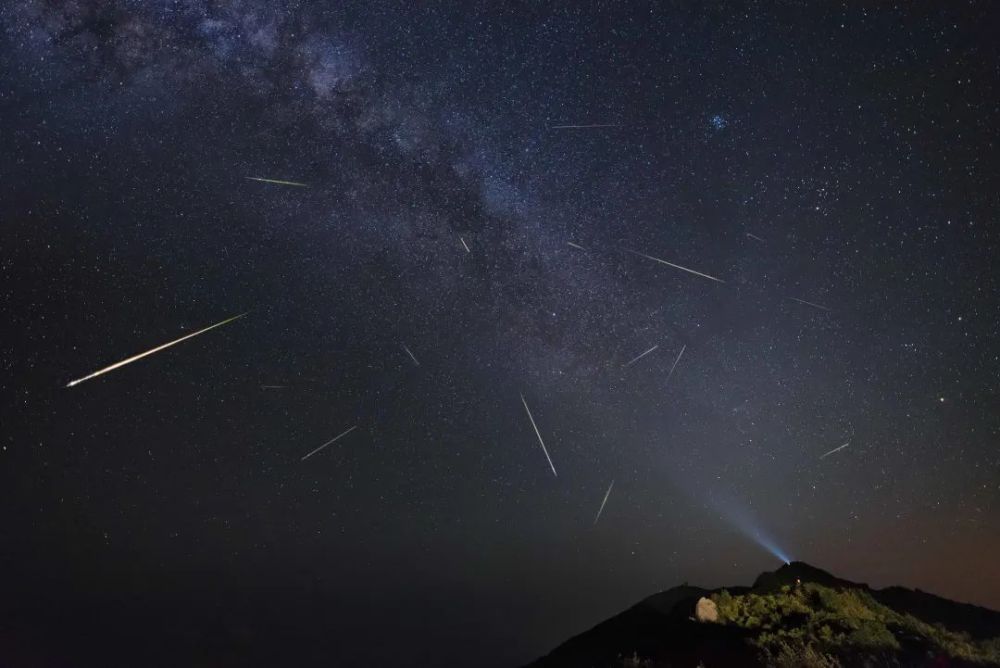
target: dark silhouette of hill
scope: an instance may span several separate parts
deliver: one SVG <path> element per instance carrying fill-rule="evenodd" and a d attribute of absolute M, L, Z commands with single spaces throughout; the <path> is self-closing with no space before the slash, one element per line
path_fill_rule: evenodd
<path fill-rule="evenodd" d="M 558 666 L 598 666 L 621 665 L 619 659 L 626 650 L 629 655 L 669 657 L 675 660 L 695 660 L 701 656 L 736 658 L 745 652 L 744 634 L 717 626 L 700 624 L 688 620 L 686 610 L 709 590 L 683 585 L 652 595 L 625 611 L 599 624 L 589 631 L 569 640 L 548 656 L 530 665 L 539 667 Z M 663 629 L 670 629 L 672 633 L 664 633 Z"/>
<path fill-rule="evenodd" d="M 873 596 L 883 604 L 893 609 L 906 611 L 927 622 L 940 624 L 944 627 L 968 633 L 972 638 L 979 639 L 992 638 L 1000 636 L 1000 613 L 974 605 L 957 602 L 918 590 L 912 590 L 896 586 L 873 591 Z"/>
<path fill-rule="evenodd" d="M 781 665 L 830 668 L 836 666 L 971 666 L 1000 665 L 1000 612 L 953 601 L 920 591 L 896 587 L 876 590 L 865 584 L 843 579 L 803 562 L 794 562 L 758 576 L 752 586 L 710 590 L 684 585 L 655 594 L 557 647 L 549 654 L 530 664 L 528 668 L 692 667 Z M 701 604 L 718 613 L 718 620 L 696 620 L 695 608 L 703 597 L 712 600 Z"/>

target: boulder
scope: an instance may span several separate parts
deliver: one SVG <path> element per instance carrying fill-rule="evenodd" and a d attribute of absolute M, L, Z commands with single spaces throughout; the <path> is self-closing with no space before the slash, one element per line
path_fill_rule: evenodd
<path fill-rule="evenodd" d="M 718 622 L 718 612 L 716 604 L 710 599 L 705 597 L 700 597 L 696 604 L 695 611 L 695 617 L 698 622 Z"/>

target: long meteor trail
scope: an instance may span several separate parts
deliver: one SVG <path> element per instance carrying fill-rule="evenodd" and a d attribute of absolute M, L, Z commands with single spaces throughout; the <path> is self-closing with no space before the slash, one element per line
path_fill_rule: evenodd
<path fill-rule="evenodd" d="M 310 457 L 332 444 L 344 436 L 345 436 L 357 428 L 357 425 L 355 425 L 335 437 L 302 457 L 300 461 L 304 461 Z"/>
<path fill-rule="evenodd" d="M 245 177 L 246 179 L 266 183 L 299 187 L 309 187 L 309 185 L 304 183 L 291 181 L 258 177 Z"/>
<path fill-rule="evenodd" d="M 69 388 L 91 379 L 109 372 L 145 357 L 151 355 L 181 342 L 199 335 L 215 328 L 222 326 L 243 317 L 248 313 L 245 312 L 169 342 L 106 367 L 81 378 L 69 382 L 65 387 Z"/>
<path fill-rule="evenodd" d="M 851 442 L 846 442 L 846 443 L 827 452 L 820 456 L 819 459 L 822 459 L 843 449 L 849 446 Z"/>
<path fill-rule="evenodd" d="M 552 471 L 557 478 L 557 474 L 542 437 L 524 397 L 522 393 L 520 396 L 525 409 L 534 430 Z"/>
<path fill-rule="evenodd" d="M 647 355 L 654 351 L 658 348 L 658 344 L 652 347 L 631 360 L 623 366 L 626 368 L 630 366 Z"/>
<path fill-rule="evenodd" d="M 815 308 L 829 312 L 831 309 L 825 306 L 815 303 L 804 300 L 794 297 L 789 297 L 787 298 L 795 301 Z"/>
<path fill-rule="evenodd" d="M 627 250 L 629 252 L 642 257 L 686 272 L 698 276 L 721 283 L 725 283 L 725 281 L 710 275 L 699 272 L 643 253 L 631 250 Z"/>
<path fill-rule="evenodd" d="M 606 503 L 608 499 L 614 484 L 614 480 L 612 480 L 610 485 L 604 497 L 594 521 L 594 525 L 596 525 L 602 513 Z"/>
<path fill-rule="evenodd" d="M 670 369 L 667 377 L 664 383 L 666 385 L 680 360 L 682 355 L 686 348 L 686 343 L 682 348 Z"/>

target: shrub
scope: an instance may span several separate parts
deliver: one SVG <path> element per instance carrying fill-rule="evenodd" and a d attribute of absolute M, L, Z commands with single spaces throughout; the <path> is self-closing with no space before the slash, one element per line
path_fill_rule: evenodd
<path fill-rule="evenodd" d="M 621 658 L 621 668 L 648 668 L 652 666 L 652 662 L 650 660 L 639 657 L 637 653 L 635 651 L 631 657 L 625 657 Z"/>
<path fill-rule="evenodd" d="M 841 664 L 835 657 L 821 652 L 811 645 L 799 642 L 791 643 L 782 641 L 764 650 L 761 657 L 762 663 L 773 668 L 840 668 Z"/>
<path fill-rule="evenodd" d="M 767 665 L 792 666 L 828 666 L 835 656 L 847 657 L 857 653 L 885 656 L 901 651 L 901 643 L 921 645 L 939 655 L 975 663 L 1000 663 L 1000 638 L 974 642 L 967 635 L 929 624 L 909 614 L 901 614 L 877 602 L 867 591 L 860 589 L 839 589 L 809 583 L 764 594 L 752 592 L 735 596 L 725 590 L 711 596 L 719 611 L 719 622 L 740 627 L 751 632 L 751 642 L 763 651 Z"/>
<path fill-rule="evenodd" d="M 861 619 L 857 626 L 847 637 L 847 644 L 863 650 L 874 651 L 895 650 L 900 649 L 899 643 L 891 631 L 882 623 L 868 619 Z"/>

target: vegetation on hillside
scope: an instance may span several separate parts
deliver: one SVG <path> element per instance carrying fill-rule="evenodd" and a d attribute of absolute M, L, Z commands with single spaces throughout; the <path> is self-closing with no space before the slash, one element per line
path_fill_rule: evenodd
<path fill-rule="evenodd" d="M 1000 638 L 974 642 L 967 634 L 951 631 L 941 626 L 929 624 L 911 615 L 897 612 L 879 603 L 866 590 L 853 588 L 837 589 L 813 583 L 792 586 L 785 585 L 775 592 L 732 595 L 724 590 L 711 596 L 718 609 L 720 623 L 738 626 L 753 633 L 753 642 L 760 649 L 762 661 L 769 666 L 832 668 L 841 665 L 841 660 L 864 655 L 877 660 L 880 656 L 890 659 L 902 652 L 928 654 L 975 664 L 1000 665 Z"/>

